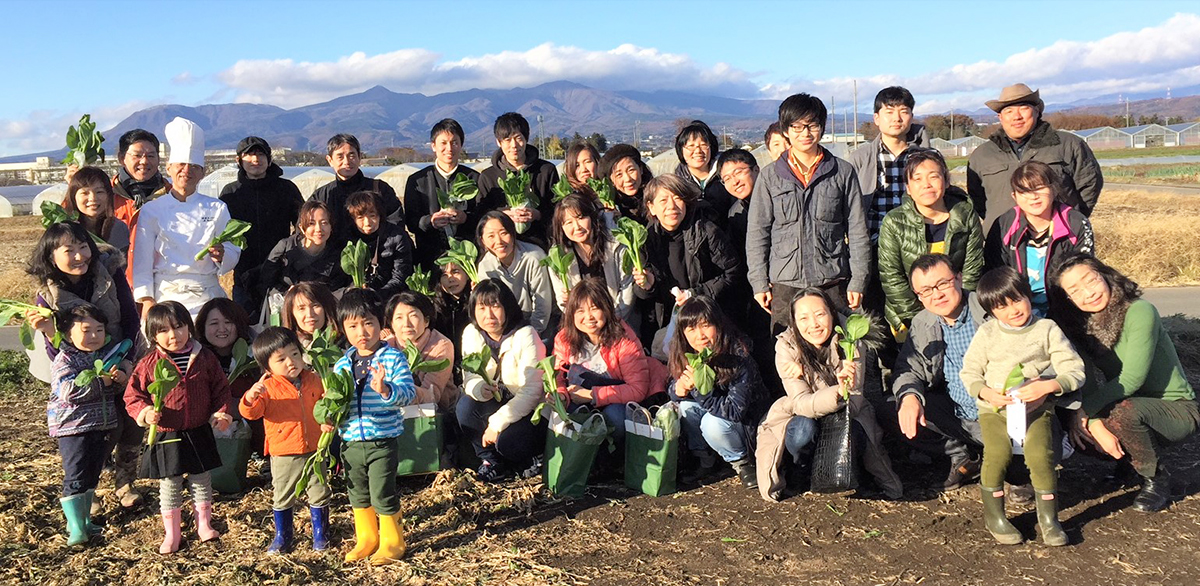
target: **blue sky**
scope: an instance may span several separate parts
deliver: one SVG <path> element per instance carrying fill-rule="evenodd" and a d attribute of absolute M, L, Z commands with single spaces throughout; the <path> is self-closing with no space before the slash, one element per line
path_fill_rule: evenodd
<path fill-rule="evenodd" d="M 849 100 L 851 80 L 858 80 L 861 104 L 881 86 L 903 82 L 918 96 L 918 113 L 977 107 L 1006 83 L 1028 80 L 1050 103 L 1131 88 L 1200 85 L 1200 9 L 1195 1 L 981 2 L 801 2 L 658 2 L 611 0 L 604 2 L 358 2 L 260 1 L 74 2 L 0 0 L 7 27 L 0 37 L 7 91 L 0 91 L 0 156 L 59 147 L 67 125 L 87 111 L 106 129 L 137 109 L 160 103 L 200 104 L 245 101 L 296 107 L 383 84 L 394 91 L 432 93 L 477 87 L 514 87 L 566 78 L 606 89 L 680 89 L 737 97 L 776 98 L 798 90 Z"/>

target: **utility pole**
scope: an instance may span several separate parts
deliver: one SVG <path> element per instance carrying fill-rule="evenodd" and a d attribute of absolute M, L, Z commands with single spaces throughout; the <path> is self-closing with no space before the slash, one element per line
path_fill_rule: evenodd
<path fill-rule="evenodd" d="M 634 147 L 640 151 L 640 120 L 635 120 L 634 139 Z"/>
<path fill-rule="evenodd" d="M 852 142 L 854 146 L 857 146 L 857 129 L 859 128 L 858 115 L 857 117 L 858 111 L 857 109 L 859 104 L 857 100 L 857 80 L 853 80 L 854 117 L 854 126 L 852 130 L 853 134 Z"/>
<path fill-rule="evenodd" d="M 830 120 L 832 120 L 836 125 L 836 106 L 835 97 L 831 96 Z M 817 137 L 819 143 L 821 142 L 823 137 Z M 834 126 L 834 135 L 836 135 L 836 129 Z M 833 138 L 836 139 L 836 136 Z"/>
<path fill-rule="evenodd" d="M 950 140 L 954 140 L 954 112 L 951 107 L 949 118 L 950 122 Z"/>

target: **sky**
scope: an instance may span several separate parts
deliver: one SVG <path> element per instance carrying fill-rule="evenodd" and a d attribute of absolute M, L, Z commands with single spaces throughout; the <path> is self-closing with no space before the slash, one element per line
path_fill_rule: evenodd
<path fill-rule="evenodd" d="M 157 104 L 264 103 L 291 109 L 382 85 L 394 91 L 433 94 L 464 89 L 525 87 L 564 79 L 607 90 L 680 90 L 731 97 L 778 99 L 802 90 L 848 104 L 856 80 L 860 111 L 867 111 L 874 92 L 887 85 L 904 84 L 917 96 L 917 114 L 977 109 L 1006 85 L 1020 81 L 1040 90 L 1046 103 L 1064 103 L 1094 95 L 1200 85 L 1200 5 L 1196 1 L 1136 0 L 961 2 L 921 1 L 629 1 L 381 2 L 285 0 L 111 1 L 0 0 L 5 29 L 0 35 L 4 89 L 0 91 L 0 156 L 62 148 L 67 127 L 88 112 L 103 130 L 140 109 Z"/>

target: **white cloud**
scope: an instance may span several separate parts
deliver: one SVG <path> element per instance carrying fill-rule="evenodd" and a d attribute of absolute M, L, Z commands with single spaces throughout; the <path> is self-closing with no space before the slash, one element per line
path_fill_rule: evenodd
<path fill-rule="evenodd" d="M 83 114 L 90 113 L 91 118 L 101 132 L 116 125 L 134 112 L 169 100 L 136 100 L 115 106 L 95 108 L 88 112 L 79 111 L 67 112 L 42 110 L 31 112 L 23 120 L 12 120 L 0 119 L 0 156 L 23 153 L 39 152 L 65 148 L 65 135 L 69 126 L 76 125 Z"/>
<path fill-rule="evenodd" d="M 433 94 L 477 88 L 529 87 L 552 81 L 568 80 L 612 90 L 645 90 L 676 89 L 745 97 L 758 95 L 750 74 L 722 62 L 705 68 L 685 54 L 662 52 L 656 49 L 625 44 L 608 51 L 597 51 L 545 43 L 524 51 L 506 51 L 442 62 L 440 55 L 423 49 L 408 49 L 372 56 L 359 52 L 332 62 L 297 62 L 290 60 L 242 60 L 216 76 L 220 81 L 238 92 L 236 101 L 273 104 L 285 107 L 294 107 L 323 101 L 381 84 L 394 91 Z"/>
<path fill-rule="evenodd" d="M 1161 24 L 1136 31 L 1122 32 L 1094 41 L 1057 41 L 1045 47 L 1029 49 L 1012 55 L 1001 61 L 986 61 L 956 65 L 934 72 L 912 76 L 886 75 L 858 79 L 860 105 L 871 99 L 875 91 L 888 85 L 904 85 L 918 97 L 918 113 L 941 112 L 951 108 L 973 110 L 983 107 L 983 101 L 994 98 L 1004 86 L 1021 82 L 1041 91 L 1042 98 L 1049 103 L 1064 103 L 1091 96 L 1122 92 L 1151 91 L 1200 83 L 1200 14 L 1177 14 Z M 821 96 L 835 95 L 847 97 L 851 95 L 853 78 L 835 78 L 823 80 L 798 80 L 784 84 L 765 85 L 760 89 L 765 96 L 780 97 L 799 91 L 809 91 Z"/>

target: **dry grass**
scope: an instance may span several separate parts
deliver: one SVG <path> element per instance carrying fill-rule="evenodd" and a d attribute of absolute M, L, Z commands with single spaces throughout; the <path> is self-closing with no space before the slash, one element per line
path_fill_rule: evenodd
<path fill-rule="evenodd" d="M 1098 256 L 1143 286 L 1171 286 L 1200 284 L 1200 248 L 1195 240 L 1200 233 L 1200 196 L 1189 196 L 1106 189 L 1091 219 L 1096 235 Z"/>
<path fill-rule="evenodd" d="M 40 222 L 40 216 L 22 216 L 10 218 L 0 219 L 0 246 L 4 251 L 0 256 L 0 298 L 31 300 L 36 292 L 35 283 L 25 272 L 29 257 L 37 240 L 44 231 Z"/>

